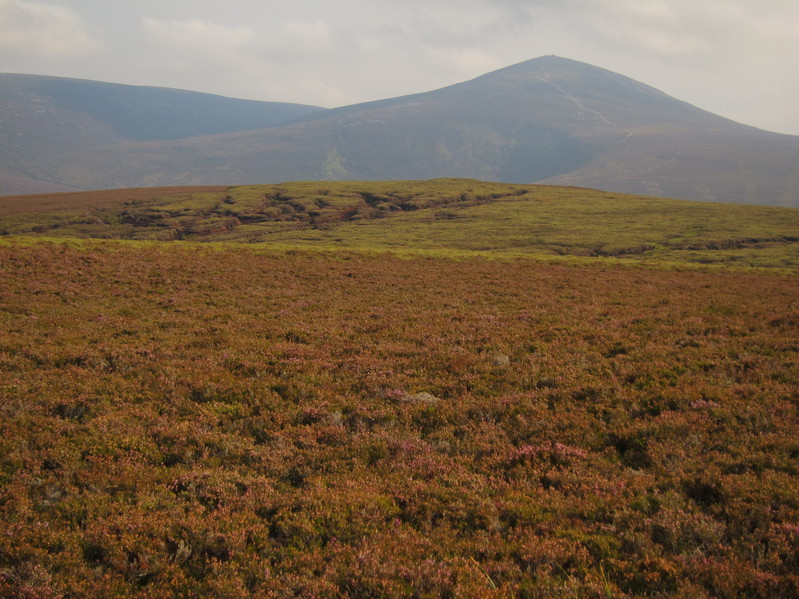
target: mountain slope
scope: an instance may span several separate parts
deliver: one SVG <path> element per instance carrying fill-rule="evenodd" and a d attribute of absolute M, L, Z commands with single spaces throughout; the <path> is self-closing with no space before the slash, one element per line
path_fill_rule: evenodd
<path fill-rule="evenodd" d="M 166 141 L 119 141 L 101 149 L 81 148 L 52 160 L 26 162 L 27 175 L 51 183 L 97 189 L 101 188 L 174 185 L 267 183 L 291 180 L 349 179 L 364 180 L 463 177 L 519 183 L 544 182 L 602 188 L 622 192 L 729 202 L 799 206 L 799 138 L 762 131 L 713 115 L 626 77 L 576 61 L 550 56 L 524 62 L 468 81 L 434 91 L 307 114 L 284 126 Z"/>
<path fill-rule="evenodd" d="M 81 181 L 83 170 L 92 169 L 92 163 L 81 164 L 70 177 L 55 177 L 48 169 L 59 165 L 65 155 L 131 141 L 165 140 L 271 127 L 321 109 L 317 107 L 297 104 L 250 101 L 181 90 L 113 84 L 66 78 L 0 73 L 0 163 L 5 173 L 0 173 L 0 186 L 9 193 L 28 186 L 43 191 L 87 187 Z M 49 181 L 50 185 L 36 184 L 36 180 Z"/>

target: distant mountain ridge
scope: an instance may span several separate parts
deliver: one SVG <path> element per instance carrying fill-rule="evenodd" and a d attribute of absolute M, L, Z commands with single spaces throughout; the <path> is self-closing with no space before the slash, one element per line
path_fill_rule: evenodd
<path fill-rule="evenodd" d="M 383 180 L 464 177 L 514 183 L 540 182 L 591 187 L 620 192 L 727 202 L 799 206 L 799 137 L 767 132 L 714 115 L 622 75 L 563 57 L 546 56 L 501 69 L 468 81 L 429 92 L 326 110 L 304 107 L 281 121 L 244 130 L 206 131 L 196 126 L 192 135 L 184 135 L 176 128 L 171 139 L 137 131 L 137 120 L 130 116 L 103 131 L 107 143 L 92 147 L 79 141 L 48 154 L 21 151 L 19 143 L 11 150 L 15 161 L 4 158 L 0 177 L 26 177 L 42 184 L 91 189 L 146 186 L 266 183 L 295 180 Z M 71 111 L 82 107 L 96 115 L 108 114 L 111 100 L 93 96 L 88 87 L 73 92 Z M 127 115 L 138 115 L 138 104 L 148 105 L 147 95 L 130 93 Z M 5 109 L 7 93 L 0 77 L 0 109 Z M 118 114 L 112 110 L 105 118 L 106 125 Z M 152 106 L 141 113 L 158 113 Z"/>
<path fill-rule="evenodd" d="M 325 111 L 322 107 L 297 104 L 234 99 L 210 94 L 158 87 L 136 86 L 57 77 L 3 73 L 0 77 L 0 193 L 14 187 L 33 186 L 32 192 L 85 188 L 76 176 L 51 179 L 36 164 L 57 164 L 63 156 L 76 152 L 91 150 L 129 141 L 147 141 L 170 140 L 272 127 L 312 112 Z"/>

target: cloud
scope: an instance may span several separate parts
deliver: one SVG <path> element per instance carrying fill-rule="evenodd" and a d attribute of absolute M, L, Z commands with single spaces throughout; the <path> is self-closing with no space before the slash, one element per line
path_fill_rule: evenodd
<path fill-rule="evenodd" d="M 309 21 L 291 20 L 282 23 L 282 29 L 291 37 L 298 41 L 311 41 L 315 42 L 328 40 L 331 34 L 331 30 L 328 24 L 324 21 L 319 19 Z"/>
<path fill-rule="evenodd" d="M 256 52 L 259 40 L 253 29 L 246 25 L 228 26 L 196 18 L 180 20 L 164 20 L 144 16 L 140 22 L 150 46 L 147 50 L 148 56 L 156 56 L 160 53 L 162 57 L 156 64 L 151 62 L 150 71 L 169 85 L 179 85 L 178 81 L 190 79 L 212 81 L 224 85 L 239 79 L 246 80 L 257 67 L 253 62 L 253 56 Z"/>
<path fill-rule="evenodd" d="M 282 20 L 259 25 L 257 31 L 248 25 L 230 26 L 197 18 L 169 21 L 144 16 L 142 25 L 150 41 L 169 50 L 173 54 L 200 62 L 209 60 L 217 64 L 227 63 L 233 69 L 242 61 L 253 62 L 271 57 L 287 62 L 308 57 L 318 58 L 319 49 L 333 43 L 332 29 L 324 20 L 318 19 L 305 20 L 297 19 Z"/>
<path fill-rule="evenodd" d="M 77 14 L 67 7 L 16 0 L 0 0 L 0 49 L 17 53 L 22 56 L 49 56 L 53 57 L 86 54 L 101 48 L 102 44 L 85 30 L 83 22 Z"/>
<path fill-rule="evenodd" d="M 499 5 L 481 0 L 464 0 L 464 6 L 452 6 L 446 1 L 403 5 L 400 9 L 384 13 L 382 28 L 400 33 L 405 40 L 435 48 L 444 47 L 474 48 L 491 39 L 521 31 L 531 21 L 526 8 Z"/>
<path fill-rule="evenodd" d="M 496 58 L 479 49 L 463 49 L 454 52 L 450 55 L 450 59 L 453 65 L 461 71 L 466 72 L 486 72 L 498 69 L 506 65 Z"/>
<path fill-rule="evenodd" d="M 290 18 L 255 21 L 251 24 L 226 24 L 196 17 L 178 20 L 166 20 L 147 16 L 140 21 L 149 43 L 147 55 L 160 48 L 164 59 L 149 68 L 161 84 L 180 87 L 179 81 L 203 81 L 205 90 L 226 95 L 241 95 L 252 98 L 329 104 L 344 103 L 352 98 L 328 80 L 330 69 L 321 67 L 326 56 L 336 65 L 336 53 L 329 50 L 336 44 L 333 28 L 321 18 L 306 19 Z"/>
<path fill-rule="evenodd" d="M 247 26 L 229 27 L 195 18 L 184 20 L 167 21 L 149 17 L 143 17 L 142 22 L 144 29 L 151 39 L 162 44 L 172 46 L 194 47 L 198 46 L 228 49 L 240 48 L 251 44 L 256 38 L 254 31 Z"/>
<path fill-rule="evenodd" d="M 696 59 L 707 65 L 726 61 L 733 55 L 748 51 L 746 42 L 754 38 L 767 43 L 772 31 L 778 29 L 777 24 L 796 23 L 799 5 L 792 1 L 780 0 L 765 3 L 752 0 L 605 0 L 598 2 L 592 0 L 534 0 L 526 4 L 536 19 L 550 27 L 554 25 L 562 30 L 570 28 L 578 31 L 593 43 L 606 49 L 636 52 L 648 57 L 660 59 Z M 505 4 L 514 4 L 517 0 L 504 0 Z"/>
<path fill-rule="evenodd" d="M 572 44 L 578 38 L 589 44 L 593 43 L 622 50 L 642 52 L 664 58 L 690 56 L 712 52 L 715 44 L 729 38 L 730 26 L 736 30 L 749 26 L 770 12 L 780 12 L 779 8 L 748 0 L 616 0 L 469 0 L 405 0 L 407 8 L 399 21 L 401 27 L 413 32 L 425 43 L 443 45 L 488 43 L 512 36 L 517 44 L 523 36 L 529 36 L 533 33 L 554 44 L 566 36 Z M 785 7 L 788 0 L 774 0 Z"/>

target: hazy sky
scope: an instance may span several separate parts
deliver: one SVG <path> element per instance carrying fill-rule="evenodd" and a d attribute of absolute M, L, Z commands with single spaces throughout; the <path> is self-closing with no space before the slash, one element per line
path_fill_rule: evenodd
<path fill-rule="evenodd" d="M 549 53 L 580 60 L 635 78 L 676 97 L 735 120 L 779 132 L 799 134 L 799 0 L 279 0 L 0 0 L 0 71 L 65 76 L 133 84 L 167 86 L 245 98 L 305 103 L 330 107 L 424 91 L 467 80 L 496 69 Z"/>

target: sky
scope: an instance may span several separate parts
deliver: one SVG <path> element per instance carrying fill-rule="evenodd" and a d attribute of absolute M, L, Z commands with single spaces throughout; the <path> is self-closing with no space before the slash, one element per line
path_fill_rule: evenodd
<path fill-rule="evenodd" d="M 536 57 L 552 54 L 585 62 L 637 79 L 670 95 L 739 122 L 782 133 L 799 134 L 799 0 L 79 0 L 0 0 L 0 71 L 61 76 L 129 84 L 170 87 L 250 99 L 301 103 L 332 107 L 432 90 Z"/>

